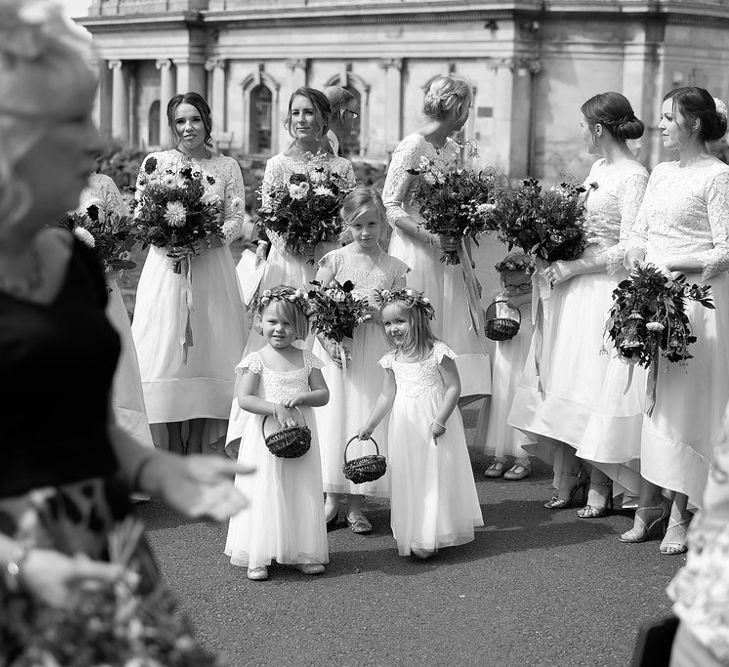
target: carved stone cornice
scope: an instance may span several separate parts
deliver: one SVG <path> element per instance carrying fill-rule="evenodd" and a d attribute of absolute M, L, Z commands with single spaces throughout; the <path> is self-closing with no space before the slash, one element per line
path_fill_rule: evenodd
<path fill-rule="evenodd" d="M 208 58 L 205 63 L 205 71 L 212 71 L 216 69 L 224 70 L 228 61 L 224 58 Z"/>
<path fill-rule="evenodd" d="M 173 64 L 172 60 L 168 58 L 164 58 L 162 59 L 158 59 L 155 64 L 156 68 L 160 70 L 165 69 L 170 70 Z"/>
<path fill-rule="evenodd" d="M 386 58 L 379 61 L 378 66 L 386 71 L 392 68 L 396 69 L 398 72 L 402 71 L 403 62 L 403 58 Z"/>
<path fill-rule="evenodd" d="M 306 70 L 308 63 L 308 59 L 304 58 L 300 58 L 296 59 L 286 59 L 286 66 L 293 72 L 297 69 Z"/>

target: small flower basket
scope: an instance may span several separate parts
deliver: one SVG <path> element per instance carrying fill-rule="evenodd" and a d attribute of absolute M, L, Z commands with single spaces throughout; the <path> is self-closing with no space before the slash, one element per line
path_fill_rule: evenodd
<path fill-rule="evenodd" d="M 347 451 L 349 446 L 353 441 L 358 440 L 358 436 L 353 436 L 346 444 L 344 452 L 344 464 L 342 470 L 344 476 L 354 484 L 359 484 L 374 481 L 382 477 L 386 471 L 386 458 L 379 453 L 379 448 L 376 442 L 373 438 L 368 438 L 374 443 L 376 452 L 375 454 L 367 455 L 347 461 Z"/>
<path fill-rule="evenodd" d="M 503 341 L 511 339 L 518 333 L 521 321 L 521 314 L 519 309 L 508 304 L 507 300 L 503 299 L 497 299 L 490 304 L 487 309 L 485 315 L 485 334 L 490 340 L 499 341 Z"/>
<path fill-rule="evenodd" d="M 274 456 L 282 458 L 297 458 L 303 456 L 309 450 L 311 443 L 311 432 L 309 428 L 306 424 L 283 428 L 268 435 L 265 432 L 265 426 L 268 415 L 266 415 L 262 422 L 261 429 L 265 444 L 269 450 Z"/>

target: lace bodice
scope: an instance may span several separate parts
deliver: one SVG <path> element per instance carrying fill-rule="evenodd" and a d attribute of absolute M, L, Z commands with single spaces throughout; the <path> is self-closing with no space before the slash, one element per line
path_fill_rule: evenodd
<path fill-rule="evenodd" d="M 703 509 L 694 519 L 689 530 L 689 549 L 685 567 L 680 570 L 669 586 L 667 592 L 674 602 L 674 611 L 703 645 L 707 646 L 722 664 L 729 664 L 729 623 L 726 618 L 729 607 L 729 411 L 724 416 L 723 437 L 714 447 L 715 464 L 708 481 L 703 500 Z"/>
<path fill-rule="evenodd" d="M 419 206 L 414 197 L 414 191 L 421 177 L 407 173 L 407 169 L 418 169 L 421 157 L 427 157 L 444 171 L 448 171 L 456 167 L 460 157 L 460 151 L 456 142 L 449 138 L 442 150 L 438 150 L 420 134 L 414 133 L 405 137 L 393 153 L 387 173 L 382 196 L 390 225 L 394 228 L 397 220 L 403 217 L 409 217 L 419 225 L 422 221 L 419 211 Z"/>
<path fill-rule="evenodd" d="M 298 173 L 309 173 L 310 163 L 302 159 L 280 153 L 272 157 L 267 161 L 261 188 L 262 205 L 267 206 L 270 201 L 272 191 L 288 183 L 291 175 Z M 347 188 L 354 187 L 356 180 L 351 162 L 345 158 L 337 156 L 333 156 L 328 159 L 329 172 L 340 176 Z M 270 230 L 266 232 L 275 248 L 283 254 L 288 254 L 284 241 L 280 235 Z"/>
<path fill-rule="evenodd" d="M 643 198 L 648 180 L 648 171 L 637 162 L 628 162 L 609 165 L 603 158 L 594 163 L 584 183 L 587 192 L 585 200 L 586 217 L 585 222 L 588 244 L 587 253 L 606 256 L 608 273 L 613 274 L 622 266 L 625 249 L 625 243 L 618 245 L 619 241 L 625 241 L 630 234 Z"/>
<path fill-rule="evenodd" d="M 309 383 L 309 378 L 312 368 L 323 368 L 323 363 L 316 356 L 306 350 L 302 350 L 303 368 L 290 371 L 276 371 L 265 366 L 261 357 L 258 352 L 253 352 L 247 355 L 236 367 L 236 372 L 241 373 L 247 370 L 260 376 L 257 389 L 257 396 L 262 399 L 278 403 L 287 398 L 301 392 L 306 392 L 310 390 Z"/>
<path fill-rule="evenodd" d="M 376 261 L 368 268 L 359 268 L 354 266 L 352 260 L 352 253 L 350 247 L 346 247 L 329 252 L 319 262 L 319 267 L 325 267 L 331 271 L 335 280 L 342 284 L 349 279 L 355 286 L 354 293 L 359 298 L 367 298 L 374 295 L 375 290 L 391 289 L 399 279 L 404 279 L 409 269 L 404 262 L 383 252 Z"/>
<path fill-rule="evenodd" d="M 729 167 L 715 159 L 708 163 L 681 167 L 678 162 L 667 162 L 657 165 L 651 174 L 645 196 L 633 229 L 628 246 L 646 249 L 646 260 L 660 264 L 671 258 L 689 256 L 700 261 L 703 266 L 703 280 L 729 269 Z"/>
<path fill-rule="evenodd" d="M 222 155 L 217 155 L 201 160 L 191 159 L 176 150 L 169 150 L 149 154 L 145 159 L 140 170 L 141 175 L 146 162 L 150 157 L 154 157 L 158 163 L 157 169 L 162 172 L 169 168 L 177 172 L 183 160 L 191 160 L 203 174 L 212 176 L 214 183 L 205 185 L 211 192 L 219 196 L 223 204 L 222 218 L 223 222 L 223 235 L 224 241 L 227 245 L 240 236 L 243 230 L 245 193 L 243 179 L 239 163 L 233 158 Z M 137 189 L 142 188 L 138 177 L 137 184 Z"/>
<path fill-rule="evenodd" d="M 398 361 L 395 349 L 389 352 L 380 359 L 379 364 L 386 369 L 391 369 L 394 373 L 398 393 L 411 398 L 415 398 L 429 392 L 434 391 L 442 395 L 445 391 L 445 385 L 439 370 L 439 366 L 444 356 L 455 359 L 457 355 L 444 343 L 436 340 L 431 354 L 426 358 L 418 362 Z"/>
<path fill-rule="evenodd" d="M 114 182 L 109 176 L 103 174 L 93 173 L 89 179 L 88 185 L 81 193 L 77 210 L 78 212 L 82 212 L 95 203 L 103 212 L 114 212 L 120 215 L 128 215 L 128 208 L 121 195 L 118 188 Z"/>

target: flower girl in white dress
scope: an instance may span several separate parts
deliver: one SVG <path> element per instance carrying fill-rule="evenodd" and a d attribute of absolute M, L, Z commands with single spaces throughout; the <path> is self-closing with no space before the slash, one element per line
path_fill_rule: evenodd
<path fill-rule="evenodd" d="M 374 482 L 355 485 L 344 476 L 342 469 L 345 445 L 369 415 L 379 395 L 384 373 L 376 363 L 389 350 L 389 344 L 376 318 L 357 327 L 352 340 L 346 343 L 347 369 L 342 369 L 339 345 L 320 335 L 313 351 L 327 361 L 322 371 L 331 395 L 329 403 L 316 411 L 319 422 L 327 425 L 320 437 L 324 490 L 327 494 L 325 517 L 328 523 L 337 518 L 343 494 L 348 494 L 346 521 L 355 534 L 369 533 L 373 527 L 361 510 L 362 496 L 389 497 L 389 478 L 387 474 Z M 405 286 L 405 278 L 408 268 L 403 262 L 390 256 L 381 249 L 379 241 L 386 224 L 385 210 L 379 195 L 372 189 L 360 186 L 345 198 L 341 213 L 351 243 L 343 248 L 331 251 L 320 260 L 316 279 L 324 286 L 335 280 L 342 285 L 348 280 L 353 283 L 355 295 L 374 305 L 377 291 Z M 352 442 L 347 451 L 348 458 L 356 458 L 373 452 L 373 444 L 365 442 Z M 381 454 L 387 456 L 387 425 L 383 424 L 373 433 Z"/>
<path fill-rule="evenodd" d="M 428 322 L 434 315 L 433 308 L 422 294 L 412 289 L 382 291 L 381 319 L 386 334 L 395 347 L 379 361 L 386 372 L 381 394 L 370 416 L 359 432 L 360 438 L 368 438 L 392 406 L 389 427 L 389 463 L 391 478 L 391 527 L 401 556 L 413 555 L 423 559 L 434 555 L 439 548 L 464 544 L 474 539 L 474 527 L 484 525 L 470 463 L 461 416 L 456 409 L 461 390 L 454 352 L 445 344 L 434 337 Z"/>
<path fill-rule="evenodd" d="M 329 392 L 320 370 L 322 363 L 309 352 L 291 344 L 308 335 L 308 320 L 300 300 L 304 295 L 287 286 L 265 291 L 258 301 L 257 312 L 266 346 L 245 356 L 235 370 L 240 374 L 237 390 L 238 400 L 242 409 L 253 415 L 246 421 L 238 456 L 238 462 L 248 462 L 256 471 L 253 475 L 236 477 L 235 485 L 250 501 L 250 507 L 231 518 L 225 550 L 233 565 L 246 567 L 249 580 L 264 580 L 268 578 L 268 567 L 274 559 L 280 564 L 290 564 L 306 574 L 321 574 L 329 557 L 324 516 L 320 458 L 315 419 L 311 408 L 324 405 L 329 400 Z M 271 417 L 284 427 L 297 425 L 303 419 L 311 430 L 311 446 L 305 454 L 297 458 L 278 458 L 268 451 L 264 441 L 265 417 Z"/>

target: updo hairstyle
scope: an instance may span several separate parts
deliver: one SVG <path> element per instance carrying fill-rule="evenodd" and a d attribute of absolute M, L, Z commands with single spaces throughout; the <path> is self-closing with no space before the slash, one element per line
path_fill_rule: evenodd
<path fill-rule="evenodd" d="M 293 101 L 298 96 L 303 96 L 313 105 L 317 121 L 322 129 L 322 136 L 326 135 L 329 128 L 329 119 L 331 112 L 331 105 L 325 94 L 316 89 L 307 87 L 300 87 L 291 94 L 289 101 L 287 115 L 284 126 L 291 136 L 295 139 L 295 135 L 292 131 L 291 117 Z"/>
<path fill-rule="evenodd" d="M 443 120 L 453 113 L 455 117 L 461 116 L 464 110 L 470 106 L 473 96 L 471 85 L 464 78 L 453 75 L 436 77 L 431 83 L 424 99 L 423 113 L 426 117 L 438 120 Z"/>
<path fill-rule="evenodd" d="M 605 92 L 594 96 L 587 100 L 581 107 L 581 111 L 587 120 L 591 128 L 598 124 L 602 125 L 614 138 L 623 142 L 630 139 L 639 139 L 644 133 L 644 123 L 636 117 L 629 101 L 625 96 L 617 92 Z"/>
<path fill-rule="evenodd" d="M 204 143 L 208 148 L 213 148 L 213 142 L 211 137 L 212 123 L 212 119 L 210 107 L 204 98 L 196 92 L 189 92 L 184 94 L 178 94 L 172 97 L 167 106 L 167 114 L 168 122 L 173 134 L 178 140 L 181 138 L 175 126 L 175 113 L 178 106 L 184 103 L 193 106 L 200 114 L 206 134 L 204 138 Z"/>
<path fill-rule="evenodd" d="M 714 141 L 722 138 L 727 132 L 727 116 L 718 112 L 713 97 L 706 89 L 693 86 L 674 89 L 665 95 L 664 100 L 672 99 L 673 109 L 677 108 L 687 121 L 687 129 L 693 126 L 695 121 L 699 121 L 698 136 L 702 141 Z"/>

